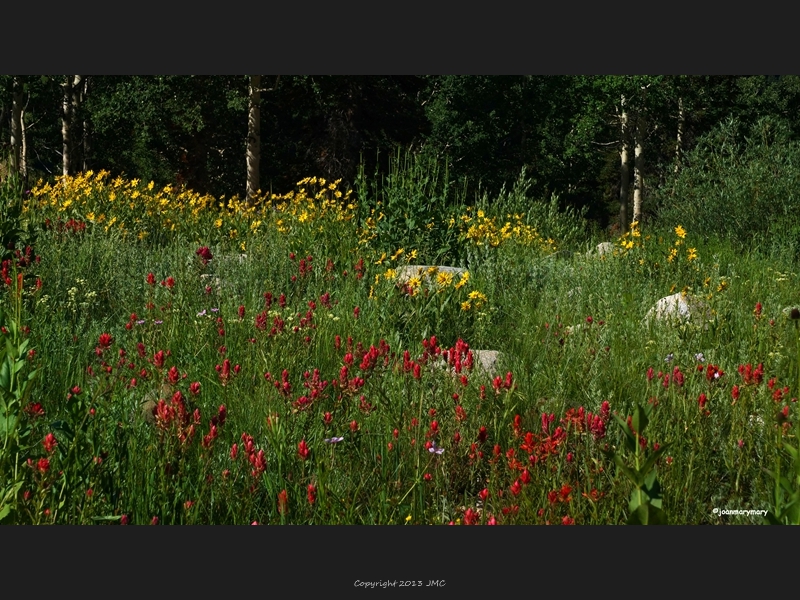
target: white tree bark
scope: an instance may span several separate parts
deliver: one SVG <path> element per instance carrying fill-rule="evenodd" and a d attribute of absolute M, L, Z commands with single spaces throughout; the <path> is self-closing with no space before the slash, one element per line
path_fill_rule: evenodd
<path fill-rule="evenodd" d="M 675 153 L 675 162 L 674 171 L 677 175 L 679 171 L 683 148 L 682 149 L 685 120 L 685 114 L 683 102 L 683 97 L 678 97 L 678 114 L 677 131 Z"/>
<path fill-rule="evenodd" d="M 77 163 L 74 159 L 75 142 L 75 118 L 80 106 L 83 83 L 83 75 L 67 76 L 62 84 L 64 90 L 62 104 L 62 172 L 65 176 L 73 174 Z"/>
<path fill-rule="evenodd" d="M 21 163 L 22 149 L 22 116 L 23 108 L 22 104 L 23 98 L 23 94 L 22 83 L 19 77 L 14 77 L 12 85 L 12 104 L 11 127 L 11 135 L 10 139 L 11 145 L 11 172 L 17 175 L 22 175 L 22 167 Z"/>
<path fill-rule="evenodd" d="M 89 125 L 84 115 L 81 128 L 82 132 L 82 171 L 88 171 L 88 161 L 90 154 L 90 138 Z M 83 105 L 88 95 L 90 76 L 84 76 L 83 83 L 80 95 L 80 105 Z"/>
<path fill-rule="evenodd" d="M 67 75 L 62 83 L 63 90 L 62 105 L 62 173 L 66 178 L 70 173 L 71 143 L 72 102 L 72 76 Z"/>
<path fill-rule="evenodd" d="M 247 177 L 246 200 L 248 204 L 252 202 L 260 188 L 260 147 L 261 143 L 260 130 L 261 76 L 253 74 L 250 78 L 248 98 L 248 127 L 246 157 Z"/>
<path fill-rule="evenodd" d="M 25 109 L 23 108 L 20 115 L 21 141 L 20 169 L 20 173 L 27 188 L 28 168 L 28 134 L 24 119 L 25 113 Z"/>
<path fill-rule="evenodd" d="M 620 211 L 619 215 L 620 223 L 620 229 L 623 233 L 628 231 L 629 224 L 628 215 L 628 201 L 630 182 L 629 151 L 629 131 L 628 116 L 625 103 L 626 99 L 622 94 L 620 106 L 620 124 L 621 136 L 620 159 L 621 174 L 620 189 Z"/>
<path fill-rule="evenodd" d="M 634 143 L 635 147 L 634 154 L 634 182 L 633 205 L 633 221 L 640 223 L 642 216 L 642 206 L 644 198 L 644 192 L 643 169 L 644 165 L 643 146 L 643 137 L 646 130 L 644 119 L 639 115 L 636 120 L 634 130 Z"/>

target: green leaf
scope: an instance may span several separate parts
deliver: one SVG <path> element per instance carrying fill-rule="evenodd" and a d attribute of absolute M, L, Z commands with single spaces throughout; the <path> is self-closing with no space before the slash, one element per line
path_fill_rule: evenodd
<path fill-rule="evenodd" d="M 0 414 L 0 437 L 4 437 L 7 435 L 11 435 L 13 432 L 17 423 L 17 415 L 8 415 Z"/>
<path fill-rule="evenodd" d="M 649 472 L 653 468 L 655 464 L 658 460 L 666 451 L 672 444 L 668 443 L 662 446 L 657 450 L 652 453 L 645 462 L 641 469 L 644 472 Z"/>
<path fill-rule="evenodd" d="M 70 440 L 74 438 L 74 431 L 68 422 L 62 420 L 58 420 L 51 423 L 51 428 L 55 433 L 59 433 L 64 435 L 66 439 Z"/>
<path fill-rule="evenodd" d="M 632 525 L 665 525 L 668 523 L 665 512 L 657 507 L 656 507 L 649 503 L 646 503 L 639 506 L 636 511 L 632 512 L 628 519 L 627 524 Z"/>
<path fill-rule="evenodd" d="M 642 479 L 640 474 L 636 471 L 625 464 L 623 459 L 619 455 L 615 454 L 614 456 L 614 460 L 617 465 L 631 482 L 638 487 L 641 487 L 642 483 Z"/>
<path fill-rule="evenodd" d="M 632 423 L 634 430 L 641 436 L 646 428 L 649 422 L 647 415 L 640 405 L 637 404 L 633 414 Z"/>
<path fill-rule="evenodd" d="M 628 426 L 626 421 L 624 420 L 616 414 L 612 415 L 622 430 L 622 431 L 625 436 L 625 444 L 628 450 L 635 453 L 636 445 L 635 437 Z"/>
<path fill-rule="evenodd" d="M 10 393 L 10 370 L 8 361 L 3 361 L 0 365 L 0 387 Z"/>

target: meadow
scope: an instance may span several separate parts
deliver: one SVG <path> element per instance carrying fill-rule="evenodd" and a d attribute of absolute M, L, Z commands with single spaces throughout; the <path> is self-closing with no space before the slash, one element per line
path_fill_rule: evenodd
<path fill-rule="evenodd" d="M 452 190 L 443 194 L 438 172 L 422 177 L 409 168 L 382 184 L 362 177 L 355 193 L 313 176 L 283 195 L 262 195 L 250 203 L 91 172 L 37 185 L 18 199 L 6 185 L 4 199 L 18 207 L 3 235 L 14 242 L 4 256 L 0 286 L 0 438 L 0 522 L 24 524 L 578 524 L 747 524 L 800 522 L 800 460 L 797 456 L 797 396 L 800 385 L 800 304 L 796 258 L 695 233 L 690 222 L 634 224 L 627 233 L 610 239 L 590 229 L 581 214 L 528 197 L 525 176 L 500 196 L 468 202 Z M 689 318 L 647 318 L 656 301 L 676 293 L 704 307 Z M 610 252 L 595 251 L 600 241 L 611 241 Z"/>

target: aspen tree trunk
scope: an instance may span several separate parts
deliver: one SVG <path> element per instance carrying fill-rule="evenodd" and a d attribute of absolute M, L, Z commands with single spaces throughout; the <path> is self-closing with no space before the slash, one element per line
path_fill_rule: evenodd
<path fill-rule="evenodd" d="M 23 109 L 22 104 L 23 99 L 22 84 L 18 76 L 13 78 L 12 97 L 11 134 L 10 138 L 11 146 L 11 172 L 21 176 L 22 169 L 21 163 L 22 147 L 22 113 Z"/>
<path fill-rule="evenodd" d="M 638 116 L 635 123 L 634 132 L 634 143 L 635 147 L 634 154 L 634 182 L 633 205 L 633 221 L 640 223 L 642 215 L 642 205 L 644 197 L 643 166 L 644 168 L 643 143 L 643 137 L 646 130 L 643 118 Z"/>
<path fill-rule="evenodd" d="M 261 143 L 260 132 L 261 75 L 251 75 L 249 84 L 248 127 L 246 156 L 247 180 L 246 202 L 250 205 L 260 188 L 260 147 Z"/>
<path fill-rule="evenodd" d="M 23 107 L 20 117 L 21 139 L 20 173 L 25 184 L 26 189 L 27 188 L 28 168 L 28 134 L 24 119 L 25 111 Z"/>
<path fill-rule="evenodd" d="M 627 232 L 629 224 L 628 215 L 628 200 L 630 181 L 629 152 L 629 130 L 628 117 L 625 105 L 625 96 L 622 94 L 620 109 L 621 144 L 620 153 L 621 171 L 620 194 L 620 211 L 619 215 L 621 232 Z"/>
<path fill-rule="evenodd" d="M 80 162 L 75 155 L 76 146 L 75 142 L 80 132 L 76 131 L 76 117 L 80 108 L 84 77 L 80 75 L 68 76 L 62 84 L 64 89 L 62 104 L 62 172 L 64 176 L 74 174 L 75 168 Z"/>
<path fill-rule="evenodd" d="M 67 75 L 62 83 L 63 90 L 62 105 L 62 175 L 67 177 L 70 173 L 71 146 L 72 102 L 72 76 Z"/>
<path fill-rule="evenodd" d="M 82 120 L 82 170 L 84 171 L 88 170 L 88 162 L 90 154 L 90 138 L 89 125 L 84 112 L 84 116 Z M 80 105 L 82 106 L 86 100 L 88 94 L 90 77 L 85 75 L 83 82 L 82 91 L 81 89 Z"/>
<path fill-rule="evenodd" d="M 685 122 L 685 115 L 682 97 L 678 97 L 678 116 L 677 131 L 675 153 L 675 162 L 674 171 L 677 175 L 680 169 L 680 165 L 682 154 L 682 146 Z"/>

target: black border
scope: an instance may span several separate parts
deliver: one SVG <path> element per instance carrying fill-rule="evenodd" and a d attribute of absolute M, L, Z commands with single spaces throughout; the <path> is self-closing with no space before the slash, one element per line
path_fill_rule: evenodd
<path fill-rule="evenodd" d="M 249 3 L 233 1 L 220 5 L 141 3 L 126 5 L 126 12 L 111 12 L 107 4 L 64 5 L 34 15 L 24 2 L 4 8 L 4 44 L 0 72 L 7 74 L 63 74 L 77 72 L 92 74 L 240 74 L 254 72 L 285 74 L 791 74 L 798 72 L 795 45 L 795 26 L 784 7 L 773 1 L 742 10 L 693 2 L 613 4 L 591 2 L 545 3 L 494 2 L 490 5 L 411 2 L 402 4 L 348 2 L 316 6 L 296 3 Z"/>
<path fill-rule="evenodd" d="M 681 594 L 713 585 L 715 596 L 740 590 L 742 572 L 761 583 L 763 593 L 774 593 L 791 583 L 791 558 L 780 549 L 792 547 L 796 531 L 789 528 L 743 527 L 563 527 L 381 527 L 310 526 L 220 527 L 6 527 L 2 528 L 1 558 L 7 586 L 18 579 L 28 589 L 86 593 L 93 589 L 161 597 L 178 593 L 179 597 L 227 598 L 242 594 L 255 599 L 284 593 L 300 597 L 338 596 L 342 591 L 347 597 L 422 596 L 430 597 L 495 598 L 521 594 L 557 594 L 572 598 L 583 593 L 599 596 L 603 592 L 636 596 L 656 592 Z M 396 587 L 357 587 L 357 582 L 397 581 Z M 422 581 L 422 587 L 399 587 L 399 581 Z M 430 580 L 445 581 L 442 587 L 429 587 Z"/>

